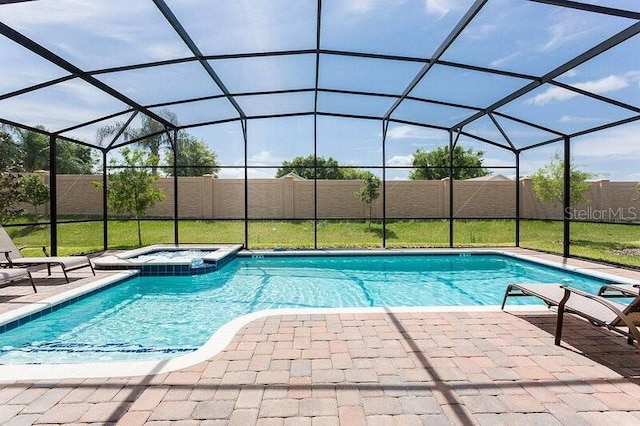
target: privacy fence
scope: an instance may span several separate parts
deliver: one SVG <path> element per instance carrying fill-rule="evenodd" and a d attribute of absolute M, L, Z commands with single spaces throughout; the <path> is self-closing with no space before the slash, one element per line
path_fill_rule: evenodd
<path fill-rule="evenodd" d="M 449 179 L 430 181 L 393 180 L 386 182 L 384 201 L 387 219 L 415 219 L 448 218 L 450 206 L 453 206 L 453 218 L 484 218 L 507 219 L 516 217 L 516 184 L 520 185 L 520 217 L 524 219 L 544 219 L 563 220 L 563 212 L 560 204 L 542 203 L 535 194 L 532 180 L 526 178 L 519 181 L 483 180 L 454 181 L 453 191 L 449 191 Z M 314 194 L 317 194 L 317 219 L 362 219 L 368 216 L 367 206 L 354 195 L 363 183 L 358 180 L 318 180 L 315 186 L 313 181 L 290 176 L 278 179 L 249 179 L 247 185 L 248 219 L 315 219 Z M 206 175 L 199 177 L 182 177 L 178 179 L 178 217 L 186 219 L 245 219 L 245 187 L 243 179 L 220 179 Z M 640 201 L 637 196 L 637 182 L 615 182 L 601 180 L 591 183 L 586 196 L 587 202 L 573 208 L 570 214 L 573 220 L 613 222 L 640 220 Z M 101 176 L 83 175 L 57 175 L 57 202 L 58 216 L 101 216 L 103 209 L 102 192 L 94 188 L 93 183 L 101 181 Z M 174 218 L 174 189 L 173 178 L 159 178 L 158 184 L 167 197 L 147 213 L 150 218 Z M 383 195 L 374 202 L 373 218 L 383 218 Z M 453 192 L 453 204 L 448 200 Z"/>

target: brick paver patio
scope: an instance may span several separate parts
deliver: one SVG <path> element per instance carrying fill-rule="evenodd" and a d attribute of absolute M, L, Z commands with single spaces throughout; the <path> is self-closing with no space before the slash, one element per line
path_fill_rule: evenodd
<path fill-rule="evenodd" d="M 0 425 L 117 423 L 125 425 L 149 424 L 312 425 L 514 424 L 525 425 L 640 424 L 640 349 L 627 345 L 625 339 L 572 317 L 566 318 L 563 347 L 553 346 L 554 312 L 539 311 L 530 313 L 484 312 L 301 315 L 273 316 L 251 322 L 240 331 L 228 347 L 212 359 L 183 370 L 155 376 L 0 383 Z"/>

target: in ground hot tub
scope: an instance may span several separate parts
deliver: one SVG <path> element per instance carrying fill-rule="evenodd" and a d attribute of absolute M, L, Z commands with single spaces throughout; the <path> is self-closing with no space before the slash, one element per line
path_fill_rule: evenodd
<path fill-rule="evenodd" d="M 198 245 L 194 244 L 172 245 L 158 244 L 113 255 L 97 258 L 93 260 L 95 268 L 101 270 L 139 269 L 141 275 L 196 275 L 214 271 L 233 258 L 243 245 Z"/>

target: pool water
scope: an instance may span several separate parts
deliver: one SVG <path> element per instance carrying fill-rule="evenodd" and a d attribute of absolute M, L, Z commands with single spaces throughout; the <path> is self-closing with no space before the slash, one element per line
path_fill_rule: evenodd
<path fill-rule="evenodd" d="M 561 283 L 596 293 L 602 280 L 501 255 L 461 255 L 339 256 L 236 258 L 218 271 L 202 275 L 171 277 L 139 277 L 128 280 L 0 334 L 0 364 L 101 362 L 108 361 L 136 361 L 165 359 L 196 350 L 201 346 L 224 324 L 239 316 L 264 309 L 285 308 L 499 305 L 507 285 L 511 283 L 538 282 Z M 515 298 L 510 303 L 536 303 L 535 298 Z"/>
<path fill-rule="evenodd" d="M 129 259 L 144 262 L 166 260 L 191 262 L 192 266 L 202 265 L 204 262 L 202 258 L 214 252 L 211 251 L 198 250 L 160 250 L 154 251 L 145 254 L 141 254 Z"/>

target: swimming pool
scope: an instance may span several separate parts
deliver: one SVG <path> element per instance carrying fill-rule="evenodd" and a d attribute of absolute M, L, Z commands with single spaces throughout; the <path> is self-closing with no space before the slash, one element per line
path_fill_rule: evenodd
<path fill-rule="evenodd" d="M 126 280 L 47 314 L 23 323 L 0 334 L 0 364 L 69 363 L 164 360 L 196 351 L 220 328 L 234 319 L 250 313 L 270 309 L 293 308 L 460 306 L 498 306 L 508 283 L 539 282 L 560 282 L 595 293 L 604 280 L 500 254 L 480 254 L 458 253 L 440 255 L 361 255 L 237 257 L 216 272 L 201 275 L 168 277 L 139 277 Z M 513 303 L 532 303 L 534 299 L 522 298 Z"/>

